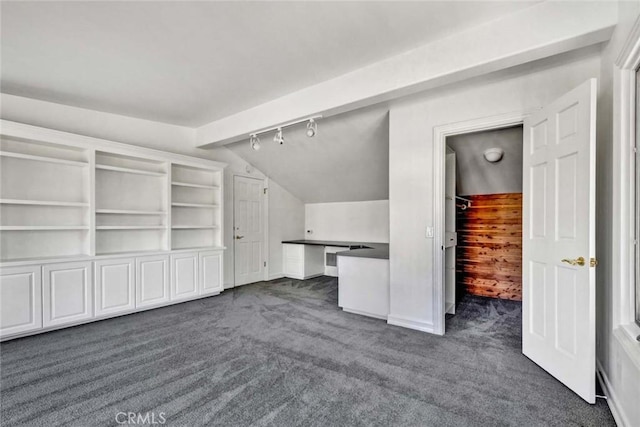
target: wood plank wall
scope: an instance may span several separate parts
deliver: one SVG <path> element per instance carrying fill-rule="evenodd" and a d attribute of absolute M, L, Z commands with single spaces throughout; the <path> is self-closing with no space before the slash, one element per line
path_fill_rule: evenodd
<path fill-rule="evenodd" d="M 522 297 L 522 193 L 508 193 L 503 194 L 463 196 L 472 201 L 471 207 L 464 210 L 456 207 L 456 225 L 458 236 L 458 245 L 456 251 L 456 275 L 458 287 L 462 285 L 467 292 L 475 295 L 520 301 Z"/>

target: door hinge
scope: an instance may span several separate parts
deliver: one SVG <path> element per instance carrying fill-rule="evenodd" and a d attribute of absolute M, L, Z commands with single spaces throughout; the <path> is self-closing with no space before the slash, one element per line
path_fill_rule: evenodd
<path fill-rule="evenodd" d="M 265 194 L 266 196 L 268 188 L 263 188 L 263 194 Z"/>
<path fill-rule="evenodd" d="M 264 267 L 268 266 L 267 265 L 267 263 L 265 260 L 263 264 L 264 264 Z"/>

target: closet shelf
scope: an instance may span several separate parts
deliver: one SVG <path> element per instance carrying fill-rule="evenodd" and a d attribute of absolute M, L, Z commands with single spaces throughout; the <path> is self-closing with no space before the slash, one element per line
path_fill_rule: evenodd
<path fill-rule="evenodd" d="M 96 230 L 157 230 L 166 229 L 166 226 L 160 225 L 149 226 L 137 225 L 133 225 L 129 226 L 125 225 L 106 225 L 102 226 L 96 226 Z"/>
<path fill-rule="evenodd" d="M 216 204 L 207 204 L 191 203 L 187 203 L 175 202 L 171 204 L 171 205 L 175 207 L 184 207 L 205 208 L 215 208 L 220 206 Z"/>
<path fill-rule="evenodd" d="M 170 228 L 175 229 L 216 229 L 220 227 L 213 225 L 212 225 L 175 225 Z"/>
<path fill-rule="evenodd" d="M 18 199 L 0 199 L 0 204 L 19 205 L 51 206 L 72 207 L 88 207 L 89 203 L 79 202 L 49 201 L 30 200 Z"/>
<path fill-rule="evenodd" d="M 19 153 L 6 151 L 0 151 L 0 156 L 5 157 L 18 158 L 18 159 L 38 161 L 52 163 L 81 167 L 88 166 L 89 163 L 81 161 L 69 160 L 43 156 L 28 154 Z"/>
<path fill-rule="evenodd" d="M 140 215 L 166 215 L 166 212 L 162 211 L 151 211 L 135 210 L 113 209 L 96 209 L 96 214 L 117 214 Z"/>
<path fill-rule="evenodd" d="M 208 185 L 196 184 L 184 182 L 179 182 L 175 181 L 171 183 L 174 186 L 190 187 L 194 188 L 215 189 L 219 189 L 220 187 L 221 186 L 213 185 Z"/>
<path fill-rule="evenodd" d="M 96 169 L 110 171 L 127 173 L 143 175 L 154 176 L 160 177 L 161 176 L 166 176 L 166 173 L 162 172 L 146 171 L 148 170 L 121 167 L 101 164 L 96 164 Z"/>
<path fill-rule="evenodd" d="M 77 230 L 89 230 L 89 226 L 0 226 L 0 231 L 36 231 L 41 230 L 45 231 L 47 230 L 54 231 Z"/>

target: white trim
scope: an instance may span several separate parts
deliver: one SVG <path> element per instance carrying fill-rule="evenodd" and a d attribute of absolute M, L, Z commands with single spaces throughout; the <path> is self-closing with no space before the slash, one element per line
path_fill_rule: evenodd
<path fill-rule="evenodd" d="M 271 274 L 268 276 L 268 280 L 274 280 L 278 279 L 285 278 L 284 274 L 282 273 L 273 273 L 275 274 Z"/>
<path fill-rule="evenodd" d="M 429 322 L 426 322 L 420 319 L 408 318 L 409 317 L 389 315 L 387 321 L 387 323 L 391 325 L 398 326 L 411 329 L 434 334 L 443 335 L 444 333 L 438 332 L 435 327 L 435 325 Z"/>
<path fill-rule="evenodd" d="M 638 19 L 617 59 L 614 84 L 613 139 L 613 162 L 615 166 L 613 176 L 613 209 L 612 213 L 613 233 L 612 274 L 613 291 L 612 312 L 612 327 L 615 331 L 621 325 L 630 326 L 622 329 L 632 338 L 631 333 L 637 329 L 635 322 L 635 270 L 633 266 L 634 261 L 635 217 L 635 184 L 634 169 L 635 163 L 633 149 L 636 144 L 636 71 L 640 65 L 640 19 Z M 636 350 L 635 358 L 640 357 L 640 352 Z"/>
<path fill-rule="evenodd" d="M 433 305 L 433 333 L 444 335 L 445 331 L 445 316 L 446 312 L 445 303 L 444 258 L 443 252 L 444 244 L 445 214 L 444 200 L 445 196 L 445 168 L 446 138 L 449 136 L 521 125 L 526 117 L 530 115 L 531 111 L 518 111 L 494 116 L 481 118 L 434 127 L 433 141 L 434 145 L 434 166 L 433 175 L 434 183 L 433 206 L 433 217 L 435 221 L 434 249 L 433 254 L 433 293 L 432 297 Z"/>
<path fill-rule="evenodd" d="M 269 203 L 270 193 L 269 178 L 265 176 L 264 183 L 264 187 L 263 187 L 266 191 L 263 196 L 264 197 L 263 202 L 263 252 L 264 262 L 266 265 L 263 264 L 264 269 L 263 274 L 263 280 L 266 281 L 270 280 L 269 277 L 270 262 L 269 239 Z"/>
<path fill-rule="evenodd" d="M 353 314 L 361 315 L 365 316 L 382 320 L 388 320 L 388 316 L 381 315 L 377 314 L 375 314 L 365 311 L 347 308 L 342 308 L 343 311 L 346 312 Z"/>
<path fill-rule="evenodd" d="M 233 173 L 231 181 L 232 199 L 232 212 L 233 216 L 232 221 L 232 247 L 231 247 L 233 255 L 233 284 L 229 287 L 243 286 L 238 284 L 235 272 L 236 257 L 235 246 L 236 242 L 235 235 L 235 178 L 238 177 L 253 179 L 258 181 L 262 181 L 262 188 L 268 188 L 268 177 L 259 177 L 241 173 Z M 264 259 L 261 266 L 262 274 L 262 280 L 268 280 L 268 261 L 269 257 L 268 226 L 269 222 L 268 209 L 268 205 L 269 191 L 267 191 L 265 197 L 262 202 L 262 224 L 263 230 L 262 243 L 262 247 L 265 260 Z M 267 266 L 264 265 L 264 261 L 267 261 Z"/>
<path fill-rule="evenodd" d="M 614 389 L 607 375 L 600 362 L 598 360 L 595 365 L 597 366 L 596 373 L 602 387 L 605 395 L 607 398 L 607 404 L 618 427 L 632 427 L 622 408 L 616 403 L 619 401 L 615 394 Z"/>

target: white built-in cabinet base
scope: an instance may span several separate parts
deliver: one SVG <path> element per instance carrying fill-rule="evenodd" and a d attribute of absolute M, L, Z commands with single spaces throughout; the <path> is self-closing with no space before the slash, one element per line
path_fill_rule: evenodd
<path fill-rule="evenodd" d="M 84 261 L 7 267 L 0 269 L 0 341 L 34 334 L 190 300 L 216 295 L 223 291 L 222 268 L 222 250 L 205 250 L 146 256 L 110 257 Z"/>
<path fill-rule="evenodd" d="M 390 283 L 389 260 L 372 258 L 338 256 L 338 306 L 345 311 L 386 320 L 389 313 L 389 289 Z"/>
<path fill-rule="evenodd" d="M 297 244 L 287 244 L 282 244 L 283 252 L 283 274 L 285 277 L 303 280 L 324 275 L 324 246 Z"/>

